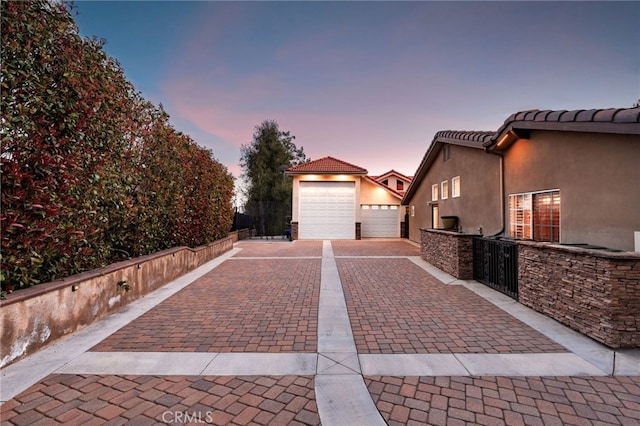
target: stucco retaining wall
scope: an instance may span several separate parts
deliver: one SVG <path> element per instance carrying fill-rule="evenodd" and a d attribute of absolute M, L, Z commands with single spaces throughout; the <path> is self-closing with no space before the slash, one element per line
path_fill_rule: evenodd
<path fill-rule="evenodd" d="M 625 252 L 620 253 L 553 245 L 548 243 L 518 242 L 518 270 L 519 302 L 553 318 L 562 323 L 612 348 L 640 347 L 640 254 Z"/>
<path fill-rule="evenodd" d="M 459 279 L 467 280 L 473 278 L 473 237 L 478 235 L 460 233 L 451 231 L 432 229 L 421 229 L 421 257 L 426 261 L 447 273 Z"/>
<path fill-rule="evenodd" d="M 18 290 L 0 301 L 0 322 L 2 326 L 0 368 L 34 352 L 59 338 L 79 330 L 185 274 L 233 248 L 232 236 L 195 249 L 180 247 L 110 265 L 102 269 L 90 271 L 53 282 L 40 284 L 31 288 Z M 125 282 L 129 288 L 127 292 L 118 282 Z"/>

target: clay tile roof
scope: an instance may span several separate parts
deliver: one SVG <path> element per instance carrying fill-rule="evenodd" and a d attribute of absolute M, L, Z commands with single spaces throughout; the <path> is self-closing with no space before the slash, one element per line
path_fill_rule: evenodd
<path fill-rule="evenodd" d="M 638 108 L 626 109 L 622 109 L 618 110 L 614 117 L 613 121 L 623 123 L 640 123 L 640 107 Z"/>
<path fill-rule="evenodd" d="M 286 175 L 305 174 L 348 174 L 365 175 L 369 172 L 365 169 L 360 167 L 329 156 L 317 160 L 311 161 L 295 166 L 291 167 L 286 170 Z"/>
<path fill-rule="evenodd" d="M 484 146 L 489 150 L 493 149 L 502 136 L 511 131 L 518 133 L 519 130 L 526 132 L 532 130 L 545 130 L 591 132 L 599 133 L 640 134 L 640 107 L 633 108 L 622 108 L 578 110 L 531 110 L 518 112 L 511 115 L 498 130 L 494 135 L 484 142 Z"/>
<path fill-rule="evenodd" d="M 440 131 L 435 134 L 434 140 L 449 141 L 453 141 L 480 142 L 485 142 L 491 139 L 495 132 L 489 131 L 457 131 L 448 130 L 444 131 Z"/>

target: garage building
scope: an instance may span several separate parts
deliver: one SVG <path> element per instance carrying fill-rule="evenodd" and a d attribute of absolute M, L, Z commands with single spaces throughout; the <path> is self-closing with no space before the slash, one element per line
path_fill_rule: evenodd
<path fill-rule="evenodd" d="M 367 176 L 368 172 L 363 168 L 332 157 L 326 157 L 289 168 L 285 173 L 293 179 L 292 222 L 292 238 L 304 240 L 351 240 L 365 238 L 399 238 L 404 212 L 400 204 L 402 195 L 372 177 Z"/>

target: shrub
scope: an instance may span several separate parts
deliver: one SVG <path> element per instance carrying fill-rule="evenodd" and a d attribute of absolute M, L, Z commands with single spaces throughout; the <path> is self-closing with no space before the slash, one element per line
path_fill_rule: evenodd
<path fill-rule="evenodd" d="M 171 127 L 168 115 L 145 100 L 126 79 L 119 63 L 104 52 L 100 40 L 80 38 L 68 4 L 39 0 L 27 2 L 2 2 L 0 6 L 2 36 L 0 121 L 1 153 L 1 198 L 2 289 L 10 290 L 60 278 L 126 258 L 149 253 L 176 245 L 201 245 L 226 235 L 232 221 L 231 196 L 233 181 L 227 170 L 206 151 L 189 138 Z"/>

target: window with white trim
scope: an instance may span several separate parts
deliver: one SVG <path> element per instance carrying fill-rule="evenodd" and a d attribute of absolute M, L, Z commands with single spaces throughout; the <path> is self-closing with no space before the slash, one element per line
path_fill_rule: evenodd
<path fill-rule="evenodd" d="M 455 198 L 460 197 L 460 176 L 457 176 L 452 178 L 452 198 Z"/>
<path fill-rule="evenodd" d="M 432 187 L 432 196 L 431 200 L 433 201 L 437 201 L 438 199 L 438 195 L 439 185 L 437 184 L 433 184 Z"/>
<path fill-rule="evenodd" d="M 509 195 L 509 204 L 510 236 L 514 238 L 531 239 L 536 241 L 553 242 L 559 242 L 560 226 L 560 190 L 549 191 Z"/>
<path fill-rule="evenodd" d="M 448 180 L 441 182 L 441 197 L 443 200 L 448 198 L 449 183 Z"/>

